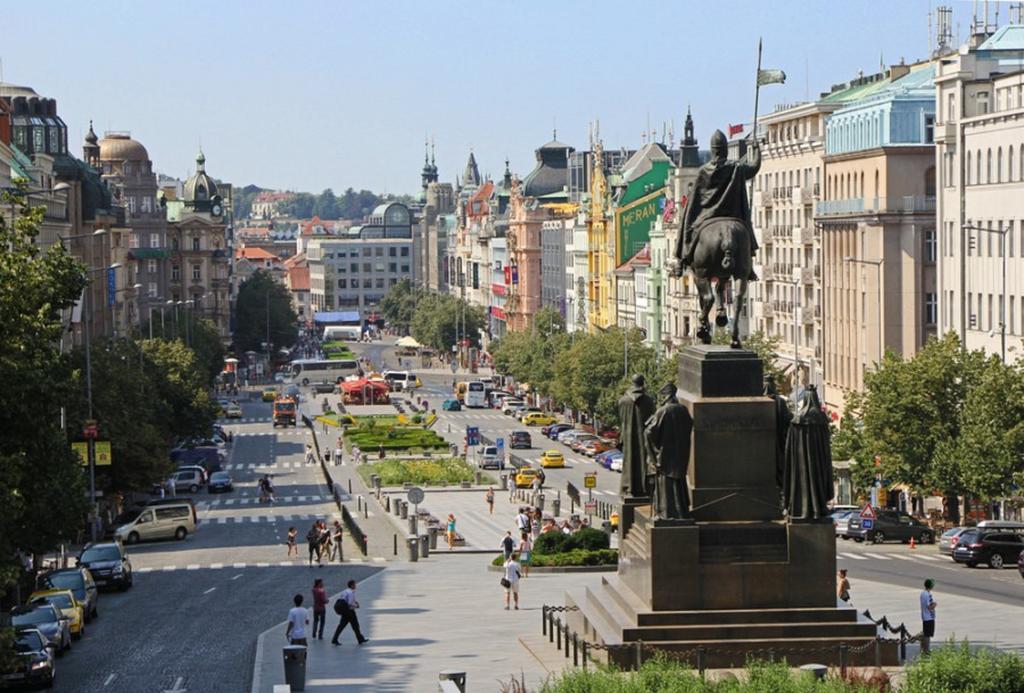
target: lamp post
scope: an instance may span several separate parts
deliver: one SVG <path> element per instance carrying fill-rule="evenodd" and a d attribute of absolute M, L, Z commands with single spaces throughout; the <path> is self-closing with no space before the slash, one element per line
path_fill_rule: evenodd
<path fill-rule="evenodd" d="M 87 286 L 84 296 L 83 309 L 83 332 L 85 347 L 86 372 L 87 410 L 88 415 L 85 432 L 87 439 L 87 461 L 89 469 L 90 483 L 90 500 L 92 507 L 92 519 L 90 523 L 90 532 L 91 540 L 95 542 L 97 538 L 97 524 L 99 517 L 95 483 L 95 442 L 97 431 L 94 418 L 92 390 L 91 349 L 90 319 L 91 305 L 89 298 L 92 290 Z M 111 270 L 115 270 L 121 267 L 121 263 L 114 263 L 107 267 L 88 269 L 89 274 Z"/>
<path fill-rule="evenodd" d="M 1006 242 L 1007 234 L 1013 229 L 1009 226 L 1000 228 L 992 229 L 969 224 L 961 226 L 963 231 L 976 231 L 999 235 L 1000 239 L 1001 270 L 1002 286 L 1000 302 L 1000 322 L 1001 360 L 1005 365 L 1006 359 L 1006 328 L 1007 324 L 1006 315 L 1007 306 L 1006 289 L 1007 267 L 1007 253 Z M 969 248 L 973 247 L 973 237 L 968 240 Z"/>
<path fill-rule="evenodd" d="M 884 357 L 883 334 L 884 326 L 884 302 L 882 296 L 882 289 L 881 284 L 882 274 L 881 274 L 883 259 L 871 260 L 864 260 L 855 258 L 851 256 L 845 256 L 842 261 L 853 264 L 873 265 L 876 269 L 876 280 L 878 307 L 879 314 L 878 337 L 878 360 L 876 365 L 876 369 L 881 367 L 881 364 Z"/>

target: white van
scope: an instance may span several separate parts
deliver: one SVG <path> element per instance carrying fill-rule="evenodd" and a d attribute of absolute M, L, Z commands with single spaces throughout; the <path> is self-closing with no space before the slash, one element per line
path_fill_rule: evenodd
<path fill-rule="evenodd" d="M 419 378 L 414 374 L 407 371 L 397 371 L 387 370 L 382 373 L 383 377 L 394 391 L 407 391 L 419 386 Z"/>
<path fill-rule="evenodd" d="M 147 506 L 133 519 L 116 529 L 114 533 L 116 539 L 128 544 L 144 541 L 172 538 L 184 540 L 188 534 L 194 532 L 196 528 L 191 507 L 188 503 Z"/>
<path fill-rule="evenodd" d="M 497 447 L 492 445 L 482 445 L 475 449 L 474 455 L 477 466 L 481 469 L 494 468 L 499 470 L 504 469 L 504 461 L 499 455 Z"/>
<path fill-rule="evenodd" d="M 358 341 L 362 334 L 362 329 L 358 326 L 329 326 L 324 329 L 322 342 L 341 340 L 346 341 Z"/>

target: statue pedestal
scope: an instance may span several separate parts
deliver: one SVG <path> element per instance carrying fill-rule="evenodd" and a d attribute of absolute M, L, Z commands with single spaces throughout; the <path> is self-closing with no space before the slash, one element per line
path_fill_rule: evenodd
<path fill-rule="evenodd" d="M 752 352 L 709 346 L 685 348 L 680 365 L 680 401 L 690 409 L 694 424 L 689 475 L 694 523 L 652 519 L 650 506 L 630 504 L 631 526 L 623 530 L 617 575 L 603 577 L 600 583 L 568 590 L 565 603 L 578 609 L 566 612 L 570 627 L 586 639 L 612 646 L 643 642 L 646 657 L 654 654 L 649 648 L 667 650 L 695 665 L 700 646 L 705 667 L 742 667 L 748 658 L 785 657 L 791 665 L 810 663 L 839 664 L 841 647 L 847 647 L 849 665 L 897 665 L 897 642 L 875 643 L 876 626 L 845 606 L 837 606 L 835 577 L 836 565 L 834 527 L 830 520 L 792 524 L 782 520 L 775 480 L 776 411 L 772 400 L 761 395 L 762 364 Z M 626 667 L 635 665 L 635 647 L 612 647 L 606 652 L 609 660 Z"/>
<path fill-rule="evenodd" d="M 634 521 L 634 513 L 636 508 L 640 506 L 649 506 L 652 499 L 648 496 L 632 496 L 626 495 L 622 497 L 621 508 L 619 514 L 619 542 L 622 543 Z"/>

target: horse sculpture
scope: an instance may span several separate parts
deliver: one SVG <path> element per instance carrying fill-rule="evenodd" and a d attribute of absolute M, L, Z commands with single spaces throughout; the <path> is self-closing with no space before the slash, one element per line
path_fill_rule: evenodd
<path fill-rule="evenodd" d="M 738 218 L 724 217 L 711 219 L 701 228 L 693 254 L 693 263 L 690 269 L 694 276 L 700 303 L 700 325 L 696 336 L 705 344 L 711 344 L 712 336 L 709 315 L 717 300 L 718 309 L 715 319 L 716 326 L 723 327 L 728 324 L 725 302 L 726 283 L 731 279 L 734 285 L 731 347 L 737 349 L 742 347 L 739 332 L 740 314 L 745 300 L 752 267 L 750 235 L 744 220 Z"/>

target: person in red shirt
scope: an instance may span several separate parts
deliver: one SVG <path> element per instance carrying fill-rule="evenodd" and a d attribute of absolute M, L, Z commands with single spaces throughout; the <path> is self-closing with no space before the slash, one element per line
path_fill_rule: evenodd
<path fill-rule="evenodd" d="M 312 589 L 313 599 L 313 619 L 312 637 L 322 640 L 326 614 L 326 608 L 328 600 L 322 579 L 316 578 Z"/>

